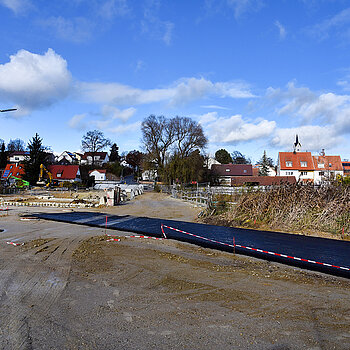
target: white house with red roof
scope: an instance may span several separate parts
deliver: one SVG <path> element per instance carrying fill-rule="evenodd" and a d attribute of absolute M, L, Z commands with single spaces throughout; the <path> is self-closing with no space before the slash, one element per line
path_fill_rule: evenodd
<path fill-rule="evenodd" d="M 80 163 L 82 164 L 86 164 L 91 165 L 91 164 L 100 165 L 100 166 L 108 162 L 109 162 L 109 157 L 107 152 L 85 152 L 81 159 Z"/>
<path fill-rule="evenodd" d="M 309 182 L 319 184 L 330 179 L 334 178 L 338 175 L 343 176 L 343 168 L 340 156 L 326 156 L 323 149 L 319 156 L 312 156 L 311 152 L 302 152 L 300 143 L 296 135 L 296 141 L 294 144 L 294 152 L 279 152 L 277 171 L 277 176 L 294 176 L 296 180 L 305 183 Z"/>
<path fill-rule="evenodd" d="M 95 181 L 105 181 L 106 179 L 106 169 L 95 169 L 91 171 L 89 171 L 89 176 L 94 177 Z"/>

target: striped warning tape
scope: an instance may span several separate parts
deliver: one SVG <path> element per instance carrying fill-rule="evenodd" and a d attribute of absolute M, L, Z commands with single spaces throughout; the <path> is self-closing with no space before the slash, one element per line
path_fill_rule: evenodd
<path fill-rule="evenodd" d="M 192 236 L 198 238 L 215 243 L 222 245 L 227 246 L 234 248 L 236 247 L 243 248 L 249 250 L 267 254 L 277 256 L 294 260 L 299 261 L 301 261 L 324 266 L 331 267 L 343 270 L 350 271 L 350 268 L 346 267 L 343 267 L 335 265 L 322 262 L 318 262 L 313 260 L 305 259 L 301 258 L 273 252 L 260 249 L 237 244 L 231 244 L 225 243 L 197 235 L 165 225 L 161 225 L 163 226 L 171 230 L 172 230 Z"/>
<path fill-rule="evenodd" d="M 112 238 L 105 241 L 108 241 L 106 242 L 117 241 L 118 242 L 122 240 L 118 238 Z"/>
<path fill-rule="evenodd" d="M 141 238 L 148 239 L 163 240 L 163 238 L 154 237 L 150 236 L 138 235 L 119 236 L 112 235 L 110 234 L 105 234 L 110 237 L 128 238 Z"/>
<path fill-rule="evenodd" d="M 24 243 L 20 243 L 9 241 L 5 242 L 10 245 L 16 246 L 20 246 L 25 244 Z"/>
<path fill-rule="evenodd" d="M 20 220 L 23 221 L 40 220 L 39 218 L 35 217 L 21 217 Z"/>
<path fill-rule="evenodd" d="M 0 208 L 0 211 L 8 211 L 9 210 L 7 206 L 6 208 Z"/>

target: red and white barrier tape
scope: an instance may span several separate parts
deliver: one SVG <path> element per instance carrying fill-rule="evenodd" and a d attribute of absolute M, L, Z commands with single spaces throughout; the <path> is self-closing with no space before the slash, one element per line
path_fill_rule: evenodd
<path fill-rule="evenodd" d="M 148 239 L 163 240 L 163 238 L 154 237 L 150 236 L 138 235 L 130 235 L 126 236 L 118 236 L 119 238 L 141 238 Z M 117 236 L 108 234 L 106 234 L 107 236 L 112 237 L 117 237 Z"/>
<path fill-rule="evenodd" d="M 9 241 L 5 242 L 10 245 L 16 246 L 20 246 L 25 244 L 23 243 L 18 243 Z"/>
<path fill-rule="evenodd" d="M 338 266 L 336 265 L 320 262 L 315 261 L 287 255 L 273 252 L 255 248 L 250 247 L 237 244 L 232 245 L 232 244 L 225 243 L 211 239 L 207 238 L 180 230 L 169 226 L 163 225 L 161 226 L 163 226 L 171 230 L 172 230 L 192 236 L 198 238 L 215 243 L 222 245 L 227 246 L 234 248 L 236 247 L 243 248 L 249 250 L 267 254 L 277 256 L 294 260 L 306 262 L 325 266 L 330 267 L 337 268 L 343 270 L 350 271 L 350 268 Z"/>
<path fill-rule="evenodd" d="M 23 221 L 40 220 L 38 219 L 40 218 L 34 217 L 21 217 L 20 220 Z"/>
<path fill-rule="evenodd" d="M 108 241 L 106 242 L 117 241 L 118 242 L 122 240 L 118 238 L 112 238 L 105 241 Z"/>
<path fill-rule="evenodd" d="M 8 207 L 4 208 L 0 208 L 0 211 L 8 211 Z"/>

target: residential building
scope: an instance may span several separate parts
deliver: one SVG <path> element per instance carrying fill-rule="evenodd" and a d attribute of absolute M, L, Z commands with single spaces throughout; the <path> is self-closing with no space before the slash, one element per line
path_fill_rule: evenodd
<path fill-rule="evenodd" d="M 348 160 L 343 160 L 342 164 L 343 168 L 344 176 L 350 176 L 350 161 Z"/>
<path fill-rule="evenodd" d="M 60 182 L 68 181 L 71 182 L 79 182 L 81 181 L 81 177 L 80 170 L 78 165 L 50 165 L 47 167 L 51 174 L 52 174 L 53 180 L 56 180 Z"/>
<path fill-rule="evenodd" d="M 25 172 L 24 171 L 23 164 L 17 163 L 8 163 L 6 166 L 1 178 L 5 180 L 9 179 L 12 175 L 13 176 L 20 178 L 24 175 Z"/>
<path fill-rule="evenodd" d="M 9 162 L 12 163 L 21 163 L 24 161 L 29 159 L 29 152 L 27 151 L 13 151 L 9 156 Z"/>
<path fill-rule="evenodd" d="M 218 181 L 220 185 L 226 185 L 230 186 L 231 184 L 231 178 L 235 176 L 253 176 L 252 164 L 214 164 L 211 169 L 212 175 L 217 178 Z"/>
<path fill-rule="evenodd" d="M 56 159 L 56 163 L 64 165 L 65 164 L 78 164 L 81 157 L 77 156 L 78 154 L 73 152 L 65 151 L 64 150 Z"/>
<path fill-rule="evenodd" d="M 314 164 L 315 168 L 314 175 L 314 182 L 317 184 L 333 179 L 335 179 L 338 175 L 343 177 L 344 173 L 343 166 L 340 156 L 326 156 L 323 149 L 319 156 L 313 156 Z"/>
<path fill-rule="evenodd" d="M 94 178 L 95 181 L 105 181 L 107 179 L 106 176 L 106 170 L 104 169 L 95 169 L 91 171 L 89 171 L 89 176 Z"/>
<path fill-rule="evenodd" d="M 90 152 L 85 152 L 81 159 L 80 163 L 83 164 L 85 164 L 92 165 L 92 164 L 101 166 L 109 161 L 109 157 L 107 152 L 94 152 L 96 153 Z"/>

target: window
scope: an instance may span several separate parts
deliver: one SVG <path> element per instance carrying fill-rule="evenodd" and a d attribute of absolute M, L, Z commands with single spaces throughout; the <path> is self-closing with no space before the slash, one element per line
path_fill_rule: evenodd
<path fill-rule="evenodd" d="M 332 166 L 332 164 L 330 162 L 329 165 L 330 169 Z"/>
<path fill-rule="evenodd" d="M 19 169 L 22 169 L 21 165 L 20 167 L 19 165 Z"/>
<path fill-rule="evenodd" d="M 13 165 L 11 165 L 10 168 L 11 170 L 13 167 Z"/>
<path fill-rule="evenodd" d="M 287 170 L 286 175 L 289 176 L 293 175 L 293 172 L 288 172 Z"/>
<path fill-rule="evenodd" d="M 247 173 L 247 170 L 243 170 L 243 173 Z"/>
<path fill-rule="evenodd" d="M 319 174 L 319 176 L 324 176 L 324 172 L 322 171 L 320 171 Z"/>
<path fill-rule="evenodd" d="M 324 168 L 324 163 L 318 163 L 318 167 L 320 168 Z"/>
<path fill-rule="evenodd" d="M 15 157 L 15 160 L 19 160 L 19 157 Z"/>
<path fill-rule="evenodd" d="M 286 161 L 286 167 L 292 167 L 293 165 L 292 161 Z"/>
<path fill-rule="evenodd" d="M 19 174 L 19 172 L 17 172 L 16 175 L 17 177 Z"/>
<path fill-rule="evenodd" d="M 226 172 L 230 172 L 230 169 L 225 169 Z"/>
<path fill-rule="evenodd" d="M 60 178 L 62 175 L 62 171 L 61 173 L 57 173 L 57 178 Z"/>
<path fill-rule="evenodd" d="M 306 171 L 302 171 L 301 174 L 301 176 L 306 176 L 307 174 L 307 172 Z"/>
<path fill-rule="evenodd" d="M 301 167 L 307 167 L 307 162 L 303 161 L 301 161 Z"/>

